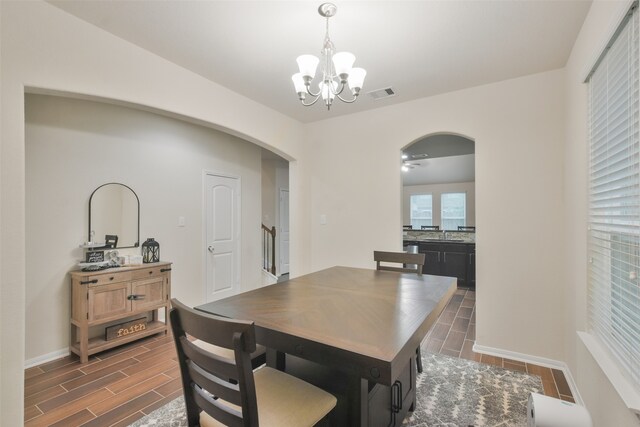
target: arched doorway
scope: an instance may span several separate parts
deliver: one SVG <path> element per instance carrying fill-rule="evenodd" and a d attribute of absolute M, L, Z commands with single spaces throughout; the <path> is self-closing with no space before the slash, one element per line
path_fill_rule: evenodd
<path fill-rule="evenodd" d="M 439 133 L 426 136 L 415 141 L 402 150 L 402 196 L 403 240 L 404 246 L 409 250 L 425 253 L 426 257 L 423 273 L 438 275 L 458 277 L 458 288 L 475 289 L 475 242 L 476 234 L 475 211 L 475 142 L 469 138 L 451 133 Z"/>

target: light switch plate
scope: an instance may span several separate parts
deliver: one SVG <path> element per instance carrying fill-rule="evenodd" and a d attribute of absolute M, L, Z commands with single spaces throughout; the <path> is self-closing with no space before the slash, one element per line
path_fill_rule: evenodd
<path fill-rule="evenodd" d="M 180 216 L 179 218 L 178 216 L 178 226 L 180 227 L 184 227 L 186 223 L 185 218 L 184 216 Z"/>
<path fill-rule="evenodd" d="M 325 214 L 321 214 L 320 217 L 320 224 L 322 225 L 326 225 L 327 223 L 327 215 Z"/>

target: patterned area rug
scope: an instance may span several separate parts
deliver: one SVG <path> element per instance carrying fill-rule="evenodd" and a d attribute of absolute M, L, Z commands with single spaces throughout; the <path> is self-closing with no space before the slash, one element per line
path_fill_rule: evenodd
<path fill-rule="evenodd" d="M 423 364 L 424 372 L 417 377 L 417 410 L 405 419 L 403 425 L 424 427 L 485 426 L 527 426 L 526 411 L 528 397 L 531 392 L 543 393 L 542 383 L 539 377 L 442 355 L 423 352 Z M 183 398 L 179 397 L 134 423 L 129 427 L 187 427 Z"/>

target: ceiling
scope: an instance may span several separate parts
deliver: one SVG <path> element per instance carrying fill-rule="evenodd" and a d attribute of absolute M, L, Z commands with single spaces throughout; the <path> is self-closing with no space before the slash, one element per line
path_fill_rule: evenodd
<path fill-rule="evenodd" d="M 368 72 L 360 99 L 353 105 L 337 101 L 329 112 L 319 103 L 311 107 L 300 106 L 290 76 L 297 71 L 296 56 L 306 53 L 319 55 L 324 35 L 324 20 L 316 11 L 321 1 L 198 1 L 177 0 L 165 1 L 141 0 L 49 0 L 52 4 L 82 19 L 245 96 L 302 122 L 310 122 L 525 75 L 564 67 L 591 2 L 586 0 L 550 1 L 532 0 L 484 1 L 336 1 L 338 13 L 330 22 L 330 35 L 338 51 L 346 50 L 356 54 L 356 65 L 365 68 Z M 374 101 L 367 92 L 392 86 L 397 96 Z"/>
<path fill-rule="evenodd" d="M 475 154 L 473 154 L 436 158 L 409 162 L 416 166 L 406 172 L 402 172 L 402 180 L 403 186 L 451 183 L 475 182 Z"/>
<path fill-rule="evenodd" d="M 403 154 L 407 156 L 406 164 L 410 166 L 409 170 L 402 173 L 403 186 L 414 185 L 471 182 L 475 182 L 475 143 L 471 140 L 461 136 L 450 134 L 438 134 L 428 136 L 415 142 L 403 150 Z"/>

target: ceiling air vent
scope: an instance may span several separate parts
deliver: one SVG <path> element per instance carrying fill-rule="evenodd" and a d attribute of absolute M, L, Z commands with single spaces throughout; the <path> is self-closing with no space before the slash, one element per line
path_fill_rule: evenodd
<path fill-rule="evenodd" d="M 389 87 L 390 88 L 387 88 L 376 90 L 369 92 L 368 91 L 368 95 L 372 97 L 374 100 L 378 100 L 394 96 L 396 95 L 393 89 Z"/>

